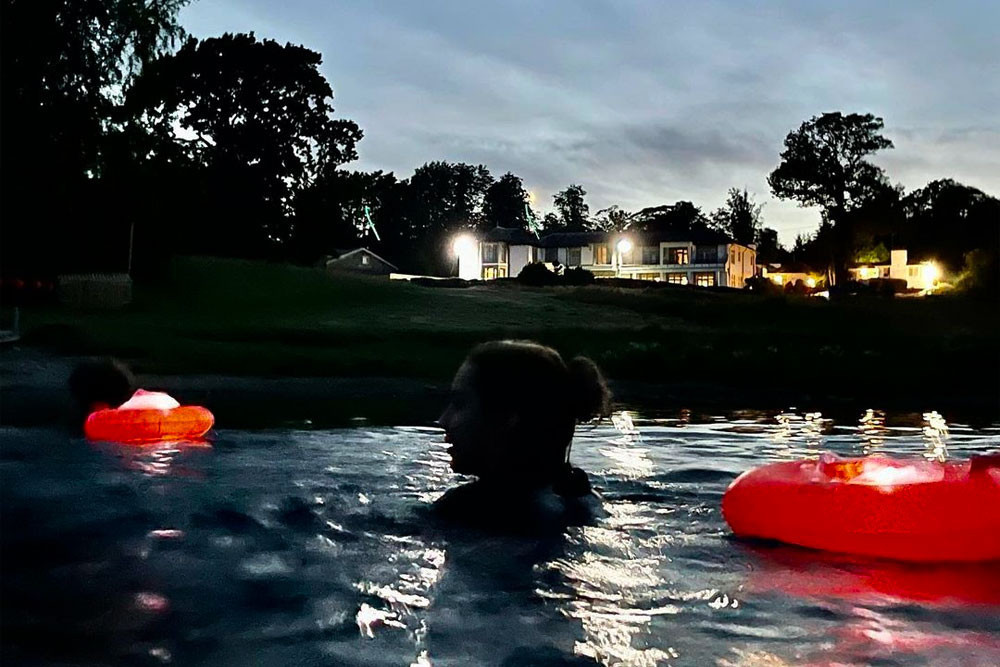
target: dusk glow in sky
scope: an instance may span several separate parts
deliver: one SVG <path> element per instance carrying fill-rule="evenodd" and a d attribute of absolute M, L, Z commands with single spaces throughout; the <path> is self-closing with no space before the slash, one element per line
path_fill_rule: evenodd
<path fill-rule="evenodd" d="M 592 212 L 615 203 L 629 210 L 690 199 L 707 213 L 723 203 L 728 187 L 746 187 L 763 203 L 765 225 L 777 228 L 786 244 L 818 226 L 819 212 L 772 198 L 765 178 L 778 163 L 784 135 L 812 116 L 829 111 L 872 113 L 885 119 L 885 133 L 897 146 L 875 160 L 909 191 L 938 178 L 951 178 L 1000 196 L 1000 49 L 996 42 L 1000 5 L 995 2 L 644 2 L 553 0 L 542 2 L 342 2 L 320 0 L 197 0 L 181 13 L 181 24 L 197 38 L 254 30 L 258 37 L 304 45 L 323 54 L 321 70 L 334 87 L 337 115 L 355 120 L 366 133 L 359 145 L 360 160 L 347 168 L 394 171 L 402 179 L 426 161 L 443 160 L 485 164 L 497 178 L 508 170 L 522 177 L 544 213 L 551 208 L 551 195 L 572 182 L 584 185 Z"/>

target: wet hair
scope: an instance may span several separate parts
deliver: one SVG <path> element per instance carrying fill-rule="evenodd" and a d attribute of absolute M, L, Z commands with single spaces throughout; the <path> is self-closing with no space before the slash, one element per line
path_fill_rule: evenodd
<path fill-rule="evenodd" d="M 69 387 L 80 411 L 89 411 L 97 404 L 105 404 L 114 408 L 130 399 L 135 388 L 135 379 L 126 365 L 116 359 L 106 358 L 79 363 L 72 372 L 69 378 Z"/>
<path fill-rule="evenodd" d="M 555 349 L 530 341 L 504 340 L 484 343 L 474 348 L 466 360 L 472 370 L 471 380 L 487 417 L 496 420 L 509 420 L 513 423 L 510 446 L 512 459 L 518 463 L 517 469 L 523 477 L 552 483 L 558 494 L 568 497 L 581 496 L 590 492 L 590 484 L 585 472 L 569 464 L 569 453 L 576 423 L 607 415 L 610 408 L 610 392 L 598 367 L 587 357 L 574 357 L 567 364 Z"/>

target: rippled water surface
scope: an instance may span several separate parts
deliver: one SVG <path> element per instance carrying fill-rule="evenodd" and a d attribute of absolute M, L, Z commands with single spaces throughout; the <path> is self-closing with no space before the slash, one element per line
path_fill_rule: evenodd
<path fill-rule="evenodd" d="M 462 481 L 449 472 L 440 430 L 408 427 L 325 430 L 218 431 L 211 446 L 127 447 L 89 444 L 48 429 L 2 429 L 2 658 L 9 664 L 416 665 L 563 665 L 1000 664 L 1000 565 L 917 567 L 825 555 L 793 548 L 746 544 L 730 538 L 719 511 L 720 496 L 736 474 L 761 463 L 814 455 L 823 449 L 853 455 L 875 452 L 956 459 L 1000 447 L 1000 427 L 949 423 L 940 414 L 888 415 L 873 410 L 836 423 L 820 414 L 791 411 L 707 416 L 684 412 L 658 417 L 620 412 L 612 423 L 578 429 L 573 461 L 590 472 L 607 514 L 597 523 L 545 540 L 474 534 L 432 522 L 426 508 L 446 489 Z"/>

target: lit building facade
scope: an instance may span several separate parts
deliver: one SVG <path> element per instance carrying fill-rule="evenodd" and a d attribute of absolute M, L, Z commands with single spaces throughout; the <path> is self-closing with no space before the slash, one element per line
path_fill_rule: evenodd
<path fill-rule="evenodd" d="M 467 236 L 455 244 L 460 278 L 485 280 L 517 276 L 528 263 L 538 262 L 569 268 L 583 268 L 599 278 L 613 277 L 655 281 L 682 285 L 744 287 L 746 279 L 753 277 L 756 267 L 755 247 L 738 244 L 723 234 L 709 230 L 697 230 L 685 233 L 626 232 L 620 233 L 595 232 L 555 233 L 539 237 L 523 230 L 497 227 L 475 239 Z"/>

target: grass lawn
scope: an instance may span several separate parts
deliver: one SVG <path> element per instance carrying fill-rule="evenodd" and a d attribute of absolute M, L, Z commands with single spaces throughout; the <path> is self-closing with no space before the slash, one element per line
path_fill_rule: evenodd
<path fill-rule="evenodd" d="M 171 374 L 212 373 L 263 376 L 402 376 L 442 380 L 450 376 L 474 342 L 504 337 L 532 338 L 555 346 L 566 355 L 588 354 L 614 379 L 752 393 L 762 391 L 868 398 L 965 395 L 991 402 L 1000 391 L 1000 311 L 994 305 L 957 298 L 903 299 L 855 299 L 833 303 L 813 299 L 682 288 L 625 289 L 597 286 L 577 288 L 526 288 L 512 283 L 479 285 L 464 289 L 430 288 L 374 277 L 328 276 L 318 270 L 248 261 L 190 258 L 175 261 L 169 278 L 156 286 L 137 285 L 133 304 L 121 311 L 85 312 L 54 306 L 25 309 L 21 320 L 24 342 L 68 353 L 111 354 L 129 359 L 140 372 Z"/>

